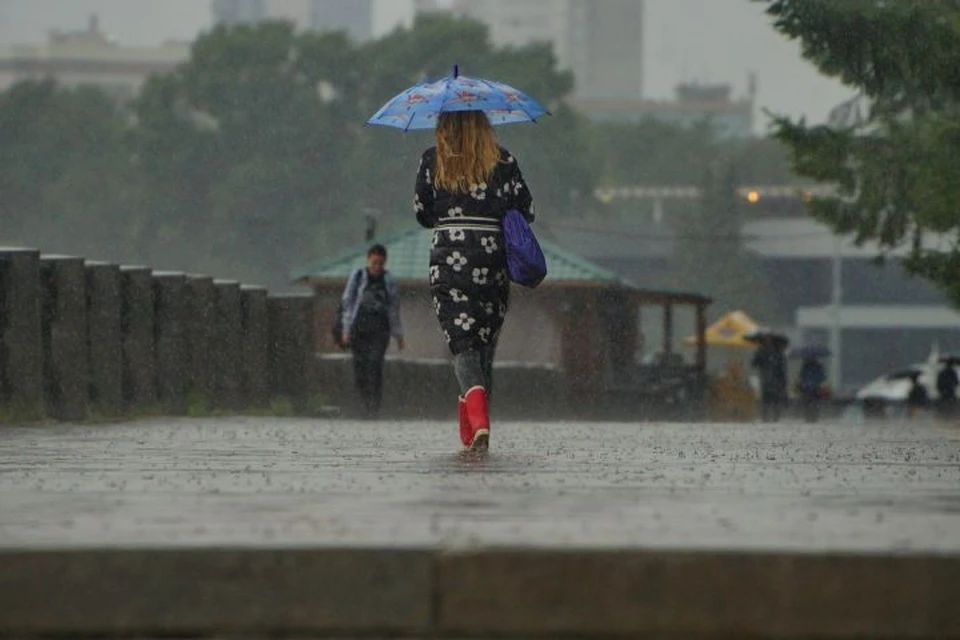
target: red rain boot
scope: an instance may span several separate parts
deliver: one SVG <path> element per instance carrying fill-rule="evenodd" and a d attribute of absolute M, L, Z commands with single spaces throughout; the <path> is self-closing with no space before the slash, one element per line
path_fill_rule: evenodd
<path fill-rule="evenodd" d="M 467 412 L 467 406 L 463 397 L 459 397 L 459 431 L 462 444 L 466 447 L 470 446 L 472 439 L 472 432 Z"/>
<path fill-rule="evenodd" d="M 474 386 L 464 395 L 464 402 L 470 430 L 469 442 L 464 444 L 472 451 L 487 451 L 489 444 L 490 428 L 486 390 L 480 386 Z"/>

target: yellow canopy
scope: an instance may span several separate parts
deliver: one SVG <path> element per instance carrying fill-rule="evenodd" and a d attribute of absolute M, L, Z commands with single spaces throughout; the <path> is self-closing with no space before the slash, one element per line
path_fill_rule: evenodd
<path fill-rule="evenodd" d="M 741 310 L 737 310 L 725 315 L 707 328 L 705 332 L 705 342 L 707 346 L 715 346 L 741 348 L 754 348 L 757 344 L 745 340 L 743 336 L 759 329 L 759 325 L 752 320 L 748 315 Z M 684 339 L 684 345 L 695 345 L 698 338 L 694 335 Z"/>

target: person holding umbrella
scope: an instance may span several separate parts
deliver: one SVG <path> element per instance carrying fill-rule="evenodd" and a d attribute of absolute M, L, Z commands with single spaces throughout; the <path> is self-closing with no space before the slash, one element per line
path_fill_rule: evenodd
<path fill-rule="evenodd" d="M 759 344 L 750 364 L 758 371 L 761 389 L 761 414 L 762 420 L 775 422 L 779 420 L 783 407 L 787 401 L 787 382 L 786 361 L 784 351 L 789 342 L 785 336 L 765 331 L 760 331 L 744 337 Z"/>
<path fill-rule="evenodd" d="M 460 76 L 456 66 L 452 75 L 439 81 L 420 84 L 400 94 L 386 104 L 367 122 L 405 129 L 435 129 L 435 144 L 422 153 L 415 183 L 414 207 L 416 219 L 422 226 L 434 230 L 429 265 L 430 287 L 439 324 L 454 361 L 454 372 L 460 388 L 459 409 L 459 436 L 466 451 L 487 451 L 490 435 L 489 400 L 493 385 L 492 372 L 495 350 L 509 304 L 510 282 L 502 223 L 508 211 L 518 211 L 528 223 L 534 220 L 532 198 L 516 158 L 499 144 L 492 125 L 532 121 L 548 112 L 534 100 L 506 84 Z"/>
<path fill-rule="evenodd" d="M 804 417 L 807 422 L 815 422 L 819 419 L 820 407 L 824 392 L 824 385 L 826 381 L 826 372 L 820 359 L 829 356 L 829 350 L 819 345 L 804 345 L 795 349 L 790 353 L 791 357 L 801 358 L 802 362 L 797 381 L 796 388 L 800 396 Z"/>

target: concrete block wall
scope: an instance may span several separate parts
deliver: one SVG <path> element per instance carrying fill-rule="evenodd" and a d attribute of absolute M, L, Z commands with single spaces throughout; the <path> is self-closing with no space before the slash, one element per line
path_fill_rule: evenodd
<path fill-rule="evenodd" d="M 41 320 L 40 256 L 37 250 L 20 248 L 0 248 L 0 410 L 14 417 L 27 419 L 41 417 L 44 412 L 43 371 L 43 352 Z"/>
<path fill-rule="evenodd" d="M 623 549 L 493 548 L 465 549 L 385 548 L 124 549 L 0 551 L 0 637 L 219 638 L 403 638 L 604 639 L 649 638 L 813 640 L 960 638 L 960 607 L 955 606 L 960 580 L 958 557 L 904 553 L 889 555 Z"/>
<path fill-rule="evenodd" d="M 271 296 L 265 289 L 202 275 L 155 271 L 146 266 L 118 265 L 71 256 L 46 255 L 29 248 L 0 248 L 0 424 L 49 419 L 64 421 L 161 413 L 180 415 L 193 411 L 240 411 L 267 408 L 273 398 L 282 396 L 296 409 L 307 411 L 317 393 L 314 355 L 313 308 L 310 296 Z"/>

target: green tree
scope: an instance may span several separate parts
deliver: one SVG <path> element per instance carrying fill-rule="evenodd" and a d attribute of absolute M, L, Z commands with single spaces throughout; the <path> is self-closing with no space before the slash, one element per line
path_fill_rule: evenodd
<path fill-rule="evenodd" d="M 497 128 L 502 143 L 518 156 L 540 211 L 548 215 L 560 215 L 577 209 L 582 195 L 592 193 L 596 173 L 587 151 L 587 123 L 562 102 L 573 88 L 572 74 L 559 70 L 552 49 L 547 44 L 534 44 L 517 47 L 497 48 L 491 42 L 488 28 L 480 22 L 456 19 L 440 14 L 420 14 L 410 29 L 399 29 L 362 47 L 359 65 L 365 76 L 363 97 L 359 103 L 358 119 L 362 122 L 396 94 L 416 83 L 448 75 L 456 63 L 465 76 L 493 78 L 521 89 L 546 105 L 554 115 L 542 118 L 536 125 L 519 125 Z M 412 222 L 411 198 L 417 161 L 423 149 L 435 143 L 431 131 L 405 133 L 370 127 L 363 130 L 350 174 L 357 180 L 370 180 L 375 187 L 360 195 L 356 206 L 373 207 L 388 214 L 387 224 L 404 227 Z"/>
<path fill-rule="evenodd" d="M 255 26 L 219 27 L 195 42 L 189 61 L 170 74 L 151 78 L 136 103 L 135 155 L 148 186 L 142 201 L 146 222 L 140 228 L 142 242 L 152 247 L 153 262 L 256 280 L 272 286 L 283 285 L 291 266 L 361 240 L 366 210 L 380 210 L 384 228 L 412 225 L 412 184 L 420 152 L 434 142 L 429 132 L 408 135 L 362 125 L 387 99 L 424 78 L 444 76 L 457 61 L 471 75 L 495 77 L 529 91 L 555 109 L 556 117 L 544 119 L 542 126 L 514 127 L 503 133 L 504 142 L 520 156 L 542 211 L 569 209 L 575 193 L 592 191 L 593 174 L 583 141 L 582 121 L 561 104 L 572 87 L 571 74 L 558 71 L 552 52 L 545 44 L 497 50 L 483 24 L 437 16 L 421 16 L 410 29 L 400 28 L 382 38 L 359 46 L 342 33 L 297 33 L 287 23 L 266 23 Z"/>
<path fill-rule="evenodd" d="M 0 206 L 0 234 L 4 242 L 37 246 L 48 252 L 64 252 L 119 260 L 134 256 L 137 252 L 128 242 L 139 222 L 134 213 L 139 181 L 126 145 L 127 115 L 101 90 L 89 87 L 65 88 L 49 80 L 19 82 L 0 95 Z"/>
<path fill-rule="evenodd" d="M 823 73 L 835 77 L 858 92 L 869 106 L 861 118 L 841 118 L 832 125 L 811 126 L 779 116 L 774 121 L 777 137 L 790 148 L 794 168 L 801 175 L 838 185 L 837 197 L 816 199 L 811 204 L 812 214 L 840 233 L 853 233 L 858 242 L 876 241 L 884 254 L 900 247 L 907 248 L 906 268 L 937 283 L 960 305 L 960 184 L 956 179 L 957 155 L 960 150 L 960 3 L 950 0 L 899 1 L 881 0 L 767 0 L 767 10 L 779 32 L 801 43 L 803 55 Z M 854 114 L 854 101 L 846 109 Z"/>
<path fill-rule="evenodd" d="M 282 287 L 294 263 L 310 258 L 315 250 L 313 240 L 339 215 L 350 196 L 344 188 L 344 159 L 352 150 L 356 127 L 349 126 L 357 94 L 356 77 L 348 71 L 356 49 L 344 34 L 297 34 L 289 23 L 266 23 L 255 26 L 219 27 L 195 41 L 189 61 L 171 74 L 151 78 L 135 105 L 137 155 L 149 180 L 150 190 L 145 202 L 151 223 L 143 228 L 148 241 L 152 239 L 155 259 L 181 262 L 194 268 Z"/>

